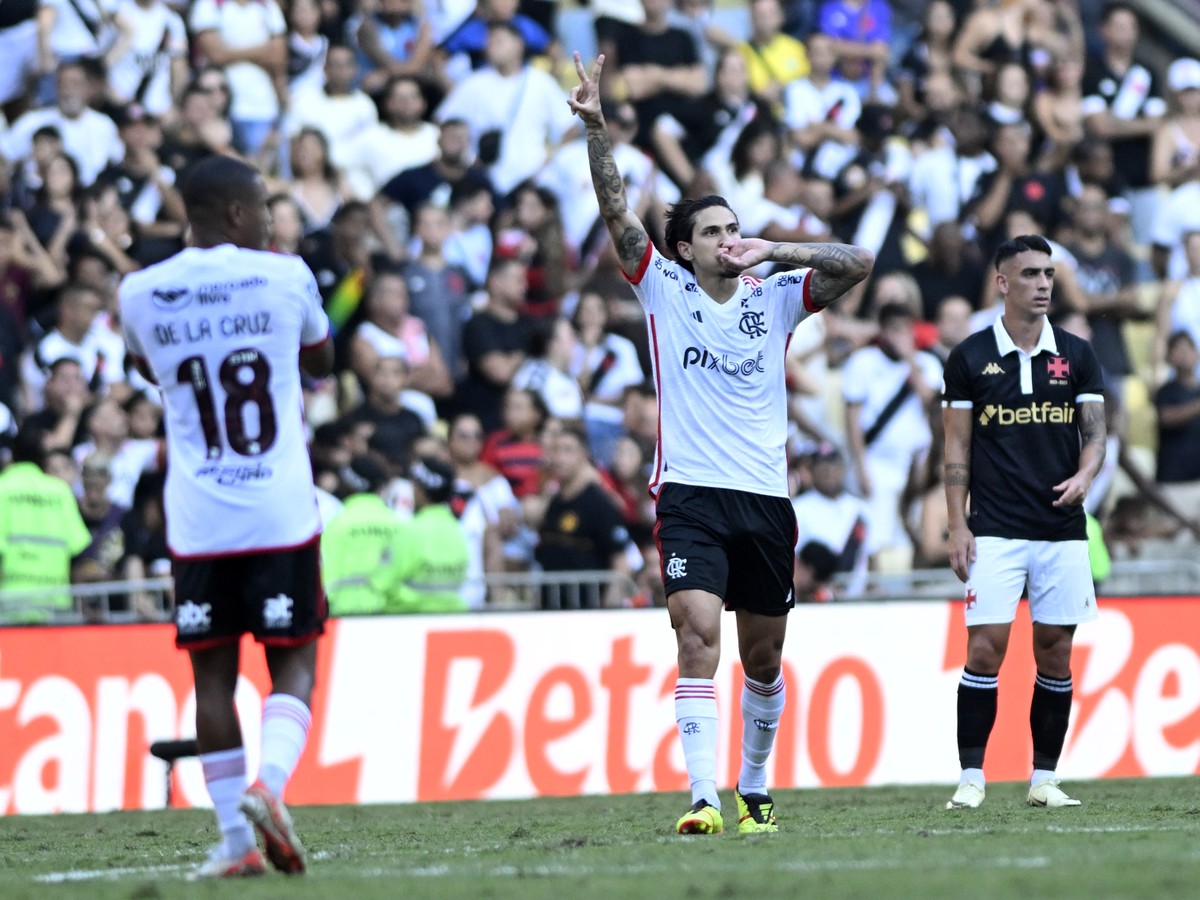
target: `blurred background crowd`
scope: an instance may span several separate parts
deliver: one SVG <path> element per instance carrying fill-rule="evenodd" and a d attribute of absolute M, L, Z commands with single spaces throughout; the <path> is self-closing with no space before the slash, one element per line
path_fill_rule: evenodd
<path fill-rule="evenodd" d="M 273 251 L 299 255 L 313 271 L 335 330 L 336 376 L 305 385 L 313 467 L 328 527 L 385 511 L 399 522 L 429 503 L 450 508 L 470 549 L 464 608 L 514 603 L 499 573 L 608 570 L 626 577 L 627 591 L 591 587 L 533 601 L 545 607 L 662 603 L 648 484 L 657 414 L 642 310 L 621 277 L 593 195 L 583 134 L 564 101 L 576 78 L 570 52 L 605 53 L 606 118 L 631 204 L 660 241 L 662 208 L 683 195 L 724 194 L 748 235 L 783 241 L 845 241 L 870 247 L 878 257 L 872 280 L 800 328 L 790 344 L 791 479 L 799 521 L 797 598 L 861 597 L 871 575 L 947 565 L 940 457 L 940 368 L 952 346 L 999 316 L 989 255 L 1006 236 L 1035 232 L 1051 238 L 1057 271 L 1052 321 L 1092 340 L 1107 375 L 1110 434 L 1109 461 L 1089 496 L 1099 577 L 1107 559 L 1189 556 L 1200 530 L 1200 26 L 1183 4 L 1078 0 L 593 0 L 589 4 L 526 0 L 63 0 L 4 0 L 0 15 L 0 429 L 9 454 L 68 484 L 89 537 L 86 549 L 67 541 L 72 581 L 108 581 L 169 573 L 161 507 L 162 429 L 157 393 L 126 362 L 115 297 L 121 276 L 174 254 L 187 238 L 178 186 L 193 164 L 213 153 L 236 154 L 261 168 L 271 193 Z M 423 493 L 410 464 L 434 457 L 453 469 L 453 490 Z M 326 541 L 326 567 L 342 573 L 345 539 Z M 421 608 L 386 596 L 343 611 Z"/>

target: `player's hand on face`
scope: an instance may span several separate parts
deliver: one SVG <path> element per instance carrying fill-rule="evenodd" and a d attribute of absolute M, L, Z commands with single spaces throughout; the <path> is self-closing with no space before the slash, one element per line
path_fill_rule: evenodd
<path fill-rule="evenodd" d="M 596 58 L 590 76 L 585 69 L 580 55 L 577 50 L 573 55 L 576 70 L 580 84 L 571 90 L 567 102 L 573 112 L 586 122 L 600 121 L 602 115 L 601 110 L 599 85 L 605 57 L 602 53 Z"/>
<path fill-rule="evenodd" d="M 727 248 L 718 249 L 718 260 L 723 264 L 738 271 L 748 269 L 769 259 L 774 248 L 775 243 L 755 238 L 742 238 Z"/>
<path fill-rule="evenodd" d="M 976 556 L 974 535 L 967 526 L 963 525 L 955 528 L 951 528 L 948 543 L 950 563 L 952 569 L 961 582 L 966 583 L 969 577 L 970 566 L 974 561 Z"/>
<path fill-rule="evenodd" d="M 1084 502 L 1090 484 L 1087 478 L 1076 475 L 1051 488 L 1056 492 L 1060 493 L 1060 497 L 1051 504 L 1055 507 L 1078 506 Z"/>

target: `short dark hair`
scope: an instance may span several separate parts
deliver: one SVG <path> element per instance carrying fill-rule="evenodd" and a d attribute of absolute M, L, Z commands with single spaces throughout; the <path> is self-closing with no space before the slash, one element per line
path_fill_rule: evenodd
<path fill-rule="evenodd" d="M 723 207 L 733 212 L 727 200 L 719 195 L 707 195 L 699 198 L 685 198 L 669 206 L 666 211 L 665 220 L 665 240 L 669 254 L 687 271 L 694 273 L 693 265 L 679 256 L 678 247 L 679 242 L 691 242 L 697 216 L 705 209 L 713 207 Z"/>
<path fill-rule="evenodd" d="M 11 458 L 13 463 L 30 462 L 36 464 L 39 468 L 43 468 L 46 455 L 45 450 L 45 440 L 48 432 L 43 428 L 34 424 L 27 424 L 21 427 L 13 439 L 11 449 Z"/>
<path fill-rule="evenodd" d="M 215 225 L 221 221 L 231 203 L 235 201 L 246 201 L 259 177 L 258 171 L 246 163 L 229 156 L 217 154 L 203 159 L 192 166 L 184 181 L 181 192 L 188 220 L 195 224 Z"/>
<path fill-rule="evenodd" d="M 1005 260 L 1025 252 L 1030 251 L 1052 255 L 1052 250 L 1048 242 L 1042 237 L 1038 235 L 1020 235 L 1004 242 L 997 248 L 994 258 L 994 266 L 997 271 Z"/>
<path fill-rule="evenodd" d="M 1181 329 L 1172 332 L 1169 336 L 1166 343 L 1166 351 L 1169 353 L 1174 349 L 1176 345 L 1183 341 L 1189 342 L 1195 347 L 1196 343 L 1190 332 Z"/>

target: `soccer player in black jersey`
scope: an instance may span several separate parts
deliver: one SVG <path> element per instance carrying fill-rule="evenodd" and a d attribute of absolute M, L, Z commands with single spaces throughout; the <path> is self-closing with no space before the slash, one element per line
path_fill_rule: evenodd
<path fill-rule="evenodd" d="M 1030 716 L 1033 745 L 1033 773 L 1027 800 L 1030 806 L 1066 807 L 1080 805 L 1060 788 L 1055 772 L 1068 726 L 1072 695 L 1070 660 L 1075 626 L 1098 616 L 1086 542 L 1083 500 L 1104 459 L 1106 434 L 1101 370 L 1090 344 L 1048 323 L 1046 315 L 1055 278 L 1050 245 L 1038 235 L 1025 235 L 1004 242 L 995 252 L 996 283 L 1004 301 L 1004 314 L 993 326 L 971 335 L 952 351 L 945 368 L 943 411 L 945 430 L 945 487 L 948 505 L 950 566 L 966 586 L 967 659 L 958 690 L 958 747 L 963 776 L 947 808 L 979 807 L 985 796 L 983 764 L 987 741 L 996 717 L 998 674 L 1005 656 L 1011 624 L 1026 584 L 1033 626 L 1033 648 L 1037 671 Z"/>

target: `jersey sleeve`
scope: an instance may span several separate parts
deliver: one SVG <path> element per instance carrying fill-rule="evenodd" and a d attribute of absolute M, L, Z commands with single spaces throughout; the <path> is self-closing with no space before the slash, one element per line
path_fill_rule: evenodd
<path fill-rule="evenodd" d="M 812 305 L 811 292 L 812 269 L 802 269 L 777 273 L 765 280 L 761 285 L 769 308 L 779 307 L 789 331 L 793 329 L 807 316 L 820 310 Z"/>
<path fill-rule="evenodd" d="M 1085 341 L 1080 341 L 1078 355 L 1079 360 L 1075 399 L 1076 403 L 1085 402 L 1102 402 L 1104 395 L 1104 384 L 1103 373 L 1092 345 Z"/>
<path fill-rule="evenodd" d="M 297 276 L 301 281 L 301 290 L 303 301 L 303 319 L 301 333 L 301 344 L 304 349 L 310 349 L 322 345 L 330 336 L 330 322 L 323 308 L 317 282 L 305 263 L 297 259 Z"/>
<path fill-rule="evenodd" d="M 667 294 L 667 285 L 673 281 L 677 284 L 679 279 L 678 267 L 665 259 L 651 241 L 647 245 L 646 250 L 634 276 L 623 275 L 630 284 L 636 296 L 646 310 L 652 312 L 662 305 Z"/>
<path fill-rule="evenodd" d="M 951 352 L 944 369 L 942 390 L 944 406 L 972 408 L 973 404 L 972 387 L 965 356 L 960 345 Z"/>

